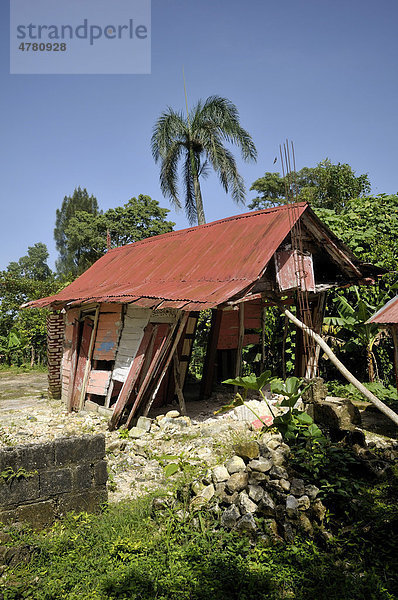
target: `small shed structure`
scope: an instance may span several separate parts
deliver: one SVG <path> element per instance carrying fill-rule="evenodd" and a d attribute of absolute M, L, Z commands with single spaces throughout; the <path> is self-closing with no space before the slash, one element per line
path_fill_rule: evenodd
<path fill-rule="evenodd" d="M 49 353 L 50 387 L 62 389 L 62 396 L 69 410 L 77 410 L 95 405 L 111 412 L 111 428 L 117 427 L 123 413 L 128 415 L 127 426 L 140 414 L 147 414 L 154 401 L 159 402 L 181 393 L 187 373 L 199 310 L 212 309 L 212 321 L 204 367 L 201 392 L 202 398 L 210 395 L 217 366 L 224 365 L 224 377 L 240 374 L 242 346 L 259 339 L 264 307 L 283 302 L 293 304 L 298 289 L 307 294 L 314 329 L 319 331 L 322 325 L 325 296 L 328 289 L 355 284 L 371 283 L 381 271 L 371 265 L 362 263 L 317 217 L 307 203 L 298 203 L 240 215 L 150 238 L 110 250 L 77 279 L 56 295 L 28 303 L 30 307 L 52 306 L 49 331 Z M 300 348 L 300 332 L 298 332 L 296 346 L 296 374 L 310 376 L 317 365 L 309 364 Z M 300 239 L 300 251 L 293 243 L 293 230 Z"/>
<path fill-rule="evenodd" d="M 393 340 L 394 350 L 394 364 L 396 381 L 397 391 L 398 389 L 398 295 L 397 295 L 387 303 L 368 320 L 368 323 L 373 323 L 385 328 L 389 329 Z"/>

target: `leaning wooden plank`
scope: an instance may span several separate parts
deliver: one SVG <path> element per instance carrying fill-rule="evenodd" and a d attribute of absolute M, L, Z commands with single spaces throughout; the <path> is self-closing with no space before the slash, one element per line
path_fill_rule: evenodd
<path fill-rule="evenodd" d="M 99 304 L 96 308 L 94 319 L 93 328 L 91 334 L 86 365 L 82 384 L 82 388 L 79 403 L 79 410 L 82 410 L 84 406 L 84 402 L 86 394 L 86 390 L 90 371 L 91 367 L 91 362 L 96 334 L 98 324 L 99 308 Z"/>
<path fill-rule="evenodd" d="M 157 368 L 169 346 L 171 342 L 171 333 L 172 329 L 169 324 L 160 324 L 158 327 L 159 338 L 160 344 L 156 349 L 149 365 L 148 370 L 141 384 L 137 395 L 127 420 L 126 426 L 130 428 L 132 420 L 133 419 L 137 409 L 140 404 L 145 393 L 150 383 L 151 379 L 155 377 Z"/>
<path fill-rule="evenodd" d="M 189 317 L 189 313 L 185 312 L 182 317 L 173 343 L 169 352 L 167 352 L 165 363 L 163 365 L 159 377 L 155 376 L 154 379 L 155 387 L 154 391 L 149 394 L 149 397 L 144 409 L 143 414 L 145 416 L 147 416 L 156 396 L 173 357 Z"/>
<path fill-rule="evenodd" d="M 86 316 L 83 326 L 83 329 L 75 375 L 73 389 L 72 409 L 79 410 L 81 393 L 83 388 L 84 377 L 88 360 L 88 354 L 93 327 L 93 320 Z"/>
<path fill-rule="evenodd" d="M 78 355 L 77 350 L 78 341 L 79 323 L 78 319 L 76 319 L 73 324 L 72 340 L 71 347 L 70 373 L 68 384 L 67 409 L 70 413 L 72 411 L 73 401 L 74 380 L 75 378 L 76 368 Z"/>
<path fill-rule="evenodd" d="M 118 398 L 111 418 L 109 424 L 109 428 L 111 431 L 116 428 L 120 419 L 122 412 L 128 401 L 144 361 L 146 352 L 153 336 L 155 336 L 157 332 L 157 327 L 149 323 L 145 328 L 143 337 L 136 355 L 131 365 L 129 372 L 123 385 Z"/>
<path fill-rule="evenodd" d="M 319 335 L 298 319 L 288 310 L 281 306 L 280 307 L 290 320 L 301 329 L 310 337 L 316 341 L 331 361 L 346 379 L 351 383 L 371 402 L 397 425 L 398 425 L 398 415 L 372 393 L 360 382 L 347 369 L 336 356 L 320 335 Z"/>

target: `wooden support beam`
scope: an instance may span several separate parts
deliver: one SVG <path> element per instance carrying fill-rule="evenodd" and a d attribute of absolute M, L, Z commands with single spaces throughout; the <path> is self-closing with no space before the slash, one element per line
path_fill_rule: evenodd
<path fill-rule="evenodd" d="M 70 413 L 72 411 L 73 403 L 73 399 L 74 383 L 76 371 L 77 362 L 78 354 L 78 350 L 79 324 L 79 320 L 75 319 L 73 323 L 73 328 L 71 350 L 71 358 L 70 371 L 68 392 L 67 403 L 67 409 Z"/>
<path fill-rule="evenodd" d="M 112 430 L 116 429 L 123 411 L 130 397 L 144 362 L 147 350 L 152 338 L 156 337 L 157 327 L 149 323 L 145 328 L 143 337 L 136 355 L 130 366 L 129 372 L 124 382 L 115 405 L 113 413 L 109 423 L 109 429 Z"/>
<path fill-rule="evenodd" d="M 138 408 L 141 403 L 151 381 L 155 379 L 158 367 L 169 347 L 171 343 L 173 328 L 168 324 L 157 325 L 158 329 L 158 334 L 161 339 L 160 344 L 156 349 L 149 365 L 148 370 L 140 386 L 139 390 L 132 407 L 127 420 L 126 425 L 129 429 L 131 427 L 133 419 L 136 413 Z"/>
<path fill-rule="evenodd" d="M 78 356 L 73 387 L 72 408 L 76 410 L 80 410 L 80 400 L 83 388 L 84 377 L 88 360 L 88 354 L 93 328 L 93 320 L 89 317 L 85 317 L 83 324 L 83 327 Z"/>
<path fill-rule="evenodd" d="M 95 311 L 93 327 L 91 334 L 90 342 L 88 352 L 87 360 L 82 384 L 82 388 L 80 397 L 79 402 L 79 411 L 83 409 L 84 405 L 89 374 L 91 369 L 91 362 L 98 323 L 99 312 L 100 308 L 98 304 Z"/>
<path fill-rule="evenodd" d="M 239 321 L 238 342 L 235 367 L 235 378 L 241 376 L 242 364 L 242 355 L 244 336 L 245 331 L 244 324 L 244 303 L 239 304 Z"/>
<path fill-rule="evenodd" d="M 185 312 L 182 317 L 170 351 L 166 348 L 162 358 L 165 358 L 165 362 L 159 362 L 157 366 L 162 369 L 158 377 L 159 368 L 155 374 L 154 379 L 155 390 L 152 393 L 153 386 L 152 386 L 149 394 L 149 398 L 144 408 L 143 415 L 147 416 L 160 387 L 164 377 L 169 367 L 171 360 L 172 360 L 186 325 L 190 313 Z"/>
<path fill-rule="evenodd" d="M 312 311 L 312 323 L 313 329 L 317 334 L 321 334 L 322 330 L 326 301 L 327 294 L 324 292 L 319 294 L 311 305 Z M 320 346 L 316 345 L 314 353 L 312 353 L 306 366 L 305 373 L 306 378 L 311 379 L 317 376 L 318 372 L 318 365 L 320 350 Z"/>
<path fill-rule="evenodd" d="M 213 309 L 212 314 L 211 326 L 208 340 L 205 360 L 204 362 L 200 393 L 200 397 L 203 399 L 208 397 L 211 395 L 213 384 L 215 362 L 217 353 L 217 345 L 220 331 L 222 312 L 220 309 Z"/>

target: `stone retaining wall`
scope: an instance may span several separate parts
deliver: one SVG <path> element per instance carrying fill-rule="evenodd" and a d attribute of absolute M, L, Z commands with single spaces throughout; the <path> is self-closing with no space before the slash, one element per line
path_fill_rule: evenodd
<path fill-rule="evenodd" d="M 27 522 L 37 529 L 48 526 L 57 518 L 61 517 L 70 511 L 78 511 L 97 512 L 102 504 L 107 501 L 107 464 L 105 460 L 105 438 L 103 434 L 92 436 L 86 435 L 79 437 L 59 438 L 50 443 L 29 445 L 3 449 L 0 453 L 0 522 Z"/>

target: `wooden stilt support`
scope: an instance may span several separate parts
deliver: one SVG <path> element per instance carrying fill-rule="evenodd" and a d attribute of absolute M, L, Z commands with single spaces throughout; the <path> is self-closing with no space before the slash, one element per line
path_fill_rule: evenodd
<path fill-rule="evenodd" d="M 213 385 L 214 369 L 217 351 L 217 346 L 221 323 L 222 311 L 218 309 L 213 309 L 212 314 L 211 327 L 207 344 L 206 356 L 204 362 L 200 393 L 201 399 L 208 398 L 211 394 Z"/>
<path fill-rule="evenodd" d="M 77 348 L 78 344 L 79 330 L 79 321 L 80 320 L 76 319 L 73 324 L 73 328 L 71 350 L 72 355 L 71 358 L 71 362 L 69 384 L 68 392 L 67 405 L 67 410 L 71 413 L 73 406 L 73 397 L 74 385 L 76 370 L 78 354 Z"/>
<path fill-rule="evenodd" d="M 242 355 L 244 336 L 245 329 L 244 328 L 244 304 L 243 302 L 239 304 L 239 326 L 238 341 L 236 361 L 235 368 L 235 377 L 239 377 L 241 375 L 242 365 Z"/>

